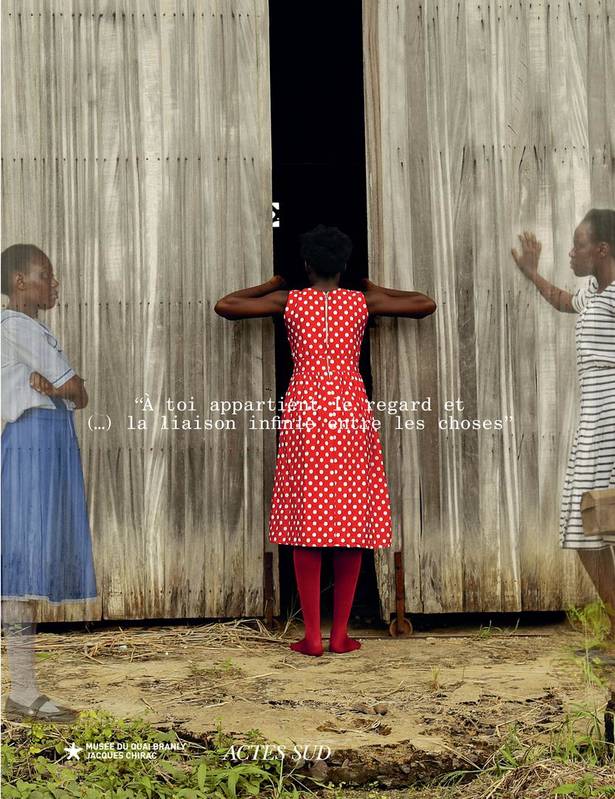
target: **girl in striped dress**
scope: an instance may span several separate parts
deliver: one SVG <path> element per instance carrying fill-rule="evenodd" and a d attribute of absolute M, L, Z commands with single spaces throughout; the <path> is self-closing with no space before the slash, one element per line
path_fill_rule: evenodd
<path fill-rule="evenodd" d="M 590 279 L 573 294 L 556 287 L 538 274 L 538 263 L 541 247 L 534 234 L 525 232 L 521 237 L 522 253 L 512 250 L 512 255 L 520 269 L 536 286 L 543 297 L 557 310 L 576 314 L 576 355 L 580 392 L 580 409 L 578 423 L 569 457 L 562 496 L 560 523 L 560 547 L 567 549 L 575 549 L 612 617 L 615 612 L 615 535 L 584 536 L 580 507 L 582 495 L 588 490 L 615 487 L 615 210 L 592 208 L 576 228 L 570 258 L 571 268 L 576 276 Z M 615 623 L 612 623 L 612 636 L 615 631 Z"/>

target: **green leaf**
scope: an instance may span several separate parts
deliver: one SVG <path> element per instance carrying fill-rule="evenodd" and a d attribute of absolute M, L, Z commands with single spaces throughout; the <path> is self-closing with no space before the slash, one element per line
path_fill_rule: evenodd
<path fill-rule="evenodd" d="M 36 659 L 39 660 L 46 660 L 54 656 L 54 654 L 50 652 L 46 652 L 40 651 L 35 653 Z"/>
<path fill-rule="evenodd" d="M 234 799 L 237 797 L 236 790 L 237 783 L 239 779 L 239 772 L 234 770 L 230 772 L 228 779 L 228 783 L 229 795 Z"/>
<path fill-rule="evenodd" d="M 198 767 L 197 772 L 197 783 L 200 791 L 205 791 L 205 785 L 207 773 L 207 767 L 206 763 L 202 762 Z"/>
<path fill-rule="evenodd" d="M 169 763 L 165 761 L 158 761 L 158 767 L 177 780 L 181 782 L 186 782 L 186 774 L 182 771 Z"/>

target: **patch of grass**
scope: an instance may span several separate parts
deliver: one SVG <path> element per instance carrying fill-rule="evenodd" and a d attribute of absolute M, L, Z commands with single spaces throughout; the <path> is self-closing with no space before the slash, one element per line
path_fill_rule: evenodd
<path fill-rule="evenodd" d="M 518 629 L 520 622 L 520 618 L 517 618 L 514 628 L 505 628 L 494 626 L 490 620 L 488 626 L 481 625 L 477 633 L 477 637 L 481 640 L 489 639 L 492 635 L 496 633 L 502 636 L 514 636 Z"/>
<path fill-rule="evenodd" d="M 226 678 L 232 678 L 244 676 L 245 674 L 244 670 L 233 663 L 232 658 L 224 660 L 205 667 L 195 663 L 190 663 L 189 672 L 191 676 L 199 679 L 216 680 Z"/>
<path fill-rule="evenodd" d="M 593 775 L 586 775 L 571 783 L 564 783 L 554 788 L 553 792 L 553 796 L 561 796 L 576 797 L 594 797 L 597 799 L 604 799 L 608 796 L 615 796 L 615 785 L 611 787 L 602 785 L 595 785 L 595 779 Z"/>
<path fill-rule="evenodd" d="M 573 606 L 567 608 L 566 613 L 569 622 L 574 629 L 579 630 L 583 633 L 586 649 L 599 648 L 604 647 L 611 627 L 609 614 L 603 601 L 599 599 L 580 608 Z"/>
<path fill-rule="evenodd" d="M 450 772 L 434 781 L 433 785 L 447 787 L 475 781 L 485 788 L 484 793 L 479 791 L 479 785 L 471 795 L 477 797 L 504 797 L 524 799 L 529 796 L 552 797 L 559 796 L 615 798 L 615 778 L 609 779 L 615 772 L 615 750 L 603 739 L 601 721 L 597 712 L 578 706 L 566 714 L 564 721 L 551 735 L 548 743 L 535 744 L 522 741 L 520 730 L 516 724 L 511 725 L 504 741 L 480 769 L 462 769 Z M 529 788 L 541 787 L 535 779 L 544 780 L 545 793 L 530 793 Z M 573 775 L 574 779 L 559 780 L 558 774 Z M 552 790 L 547 794 L 546 786 L 550 777 Z"/>
<path fill-rule="evenodd" d="M 244 744 L 266 743 L 259 730 L 250 730 L 240 742 L 223 733 L 219 725 L 215 735 L 201 745 L 182 739 L 177 733 L 161 731 L 141 719 L 119 720 L 105 712 L 85 711 L 71 727 L 48 724 L 10 724 L 5 727 L 2 748 L 2 796 L 6 799 L 68 799 L 75 797 L 90 799 L 237 799 L 256 796 L 265 799 L 298 799 L 313 792 L 307 784 L 320 785 L 315 781 L 298 774 L 286 758 L 242 759 L 229 755 L 229 749 Z M 69 759 L 67 749 L 73 744 L 80 749 L 79 759 Z M 155 752 L 155 757 L 141 758 L 138 752 Z"/>
<path fill-rule="evenodd" d="M 580 661 L 580 665 L 584 684 L 600 687 L 605 687 L 605 681 L 602 676 L 602 670 L 600 656 L 595 654 L 596 650 L 601 651 L 605 646 L 610 629 L 610 621 L 608 612 L 602 600 L 599 599 L 583 607 L 569 607 L 566 612 L 569 622 L 573 628 L 583 633 L 583 647 L 584 653 Z"/>
<path fill-rule="evenodd" d="M 49 659 L 58 657 L 58 652 L 38 651 L 35 654 L 35 659 L 38 661 L 44 661 Z"/>
<path fill-rule="evenodd" d="M 429 686 L 432 691 L 437 691 L 440 687 L 440 670 L 438 666 L 433 666 L 431 670 L 431 678 Z"/>
<path fill-rule="evenodd" d="M 495 633 L 503 633 L 503 629 L 497 626 L 493 626 L 490 619 L 488 626 L 481 625 L 477 634 L 477 636 L 480 640 L 484 640 L 489 638 Z"/>

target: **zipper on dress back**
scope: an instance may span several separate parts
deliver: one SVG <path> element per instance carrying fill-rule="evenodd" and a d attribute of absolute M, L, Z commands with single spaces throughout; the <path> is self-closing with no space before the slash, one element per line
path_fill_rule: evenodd
<path fill-rule="evenodd" d="M 325 349 L 327 369 L 327 375 L 330 376 L 329 354 L 328 351 L 328 292 L 324 292 L 325 304 Z"/>

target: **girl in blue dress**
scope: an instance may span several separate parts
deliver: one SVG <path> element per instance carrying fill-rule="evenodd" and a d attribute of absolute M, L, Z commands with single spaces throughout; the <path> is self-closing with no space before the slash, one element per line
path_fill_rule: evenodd
<path fill-rule="evenodd" d="M 82 378 L 74 371 L 50 329 L 38 319 L 39 311 L 52 308 L 56 304 L 58 284 L 48 257 L 37 246 L 16 244 L 1 253 L 1 288 L 10 300 L 1 313 L 2 375 L 2 441 L 1 520 L 3 625 L 6 639 L 11 688 L 4 710 L 7 717 L 73 721 L 77 711 L 60 706 L 39 692 L 34 667 L 35 601 L 62 603 L 96 598 L 97 592 L 80 452 L 73 420 L 73 410 L 86 407 L 88 399 Z"/>

